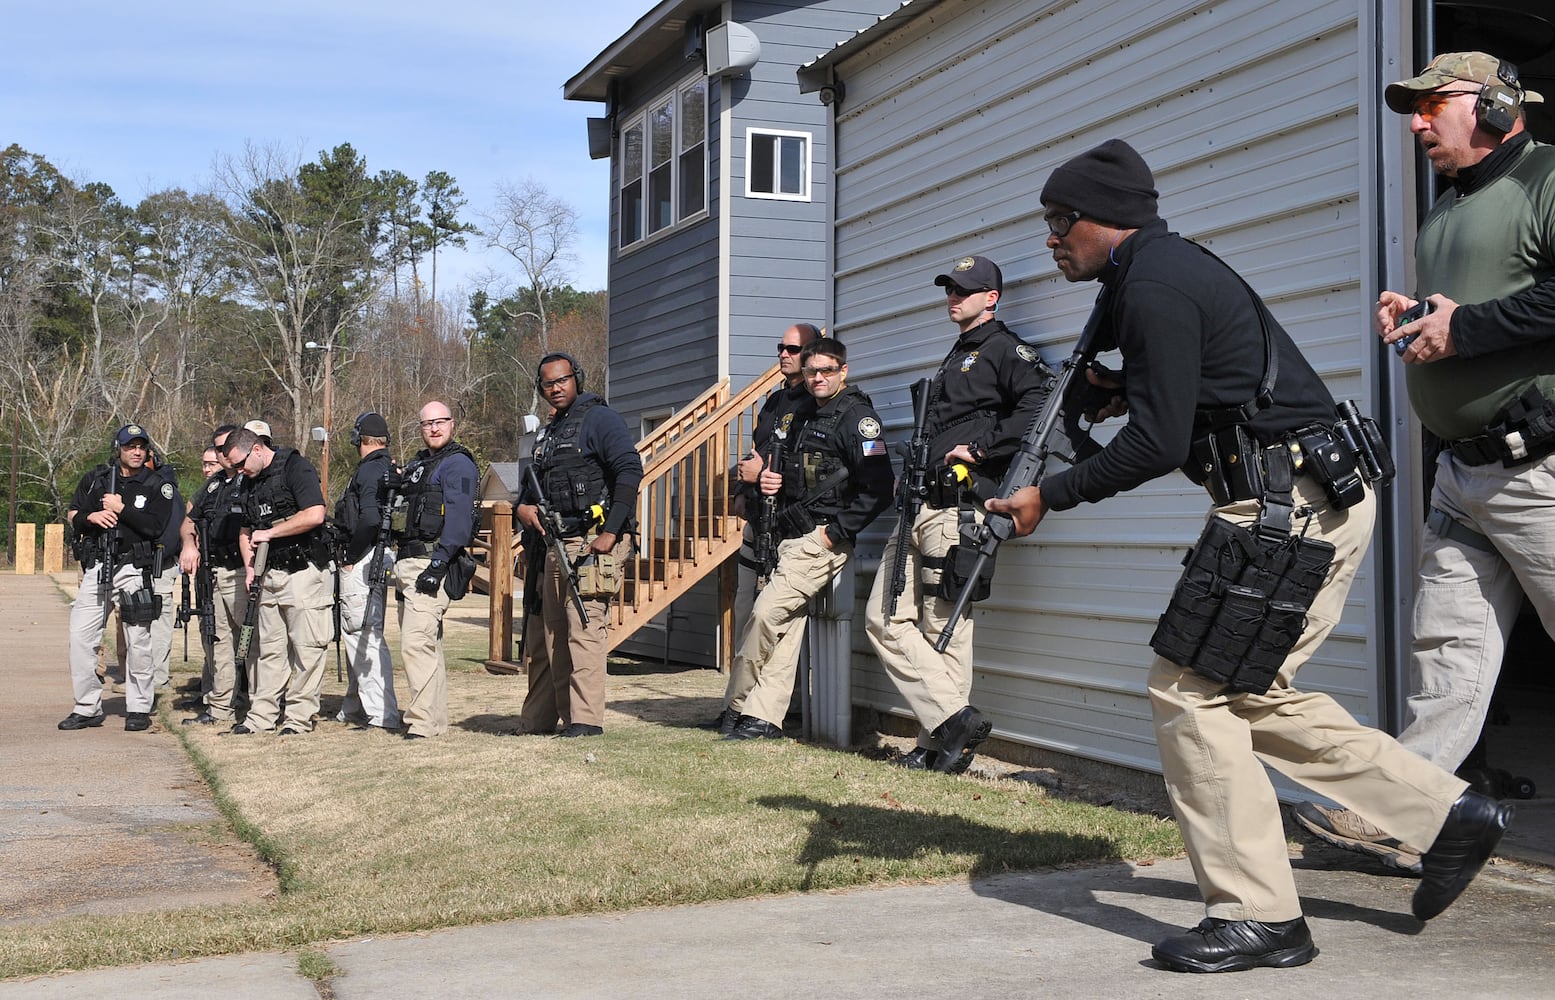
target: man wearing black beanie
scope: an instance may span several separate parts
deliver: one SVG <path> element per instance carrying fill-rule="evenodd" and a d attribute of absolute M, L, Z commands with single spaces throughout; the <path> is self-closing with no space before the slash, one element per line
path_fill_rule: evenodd
<path fill-rule="evenodd" d="M 1208 912 L 1200 926 L 1155 945 L 1153 957 L 1173 971 L 1211 972 L 1303 965 L 1316 955 L 1290 870 L 1279 805 L 1263 764 L 1311 786 L 1410 843 L 1434 843 L 1413 901 L 1415 917 L 1429 920 L 1451 903 L 1478 871 L 1505 824 L 1505 816 L 1457 778 L 1405 749 L 1384 733 L 1361 726 L 1332 697 L 1296 690 L 1293 676 L 1335 626 L 1372 532 L 1376 504 L 1367 466 L 1337 427 L 1335 401 L 1296 346 L 1251 287 L 1214 255 L 1169 231 L 1157 215 L 1154 179 L 1143 159 L 1122 140 L 1111 140 L 1056 168 L 1042 192 L 1050 251 L 1068 281 L 1100 280 L 1096 344 L 1122 352 L 1126 375 L 1106 413 L 1128 412 L 1130 420 L 1101 451 L 988 508 L 1013 515 L 1018 533 L 1031 532 L 1047 512 L 1099 501 L 1179 469 L 1212 494 L 1212 513 L 1155 634 L 1148 687 L 1164 778 Z"/>

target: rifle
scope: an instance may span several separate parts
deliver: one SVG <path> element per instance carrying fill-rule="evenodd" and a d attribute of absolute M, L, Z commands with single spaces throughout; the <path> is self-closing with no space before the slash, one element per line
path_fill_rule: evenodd
<path fill-rule="evenodd" d="M 333 634 L 332 639 L 336 648 L 337 674 L 337 683 L 344 683 L 341 645 L 342 631 L 340 579 L 341 575 L 341 562 L 344 554 L 338 538 L 331 532 L 334 542 L 332 546 L 332 571 L 333 591 L 332 614 Z"/>
<path fill-rule="evenodd" d="M 199 617 L 199 628 L 202 642 L 214 645 L 216 634 L 214 570 L 210 563 L 207 532 L 204 522 L 197 522 L 196 529 L 199 542 L 199 565 L 196 571 L 194 587 L 195 595 L 195 610 Z"/>
<path fill-rule="evenodd" d="M 533 531 L 526 529 L 521 533 L 521 544 L 526 562 L 525 568 L 523 597 L 520 606 L 519 661 L 527 667 L 527 634 L 530 615 L 540 610 L 540 593 L 544 559 L 544 553 L 539 551 L 539 536 Z"/>
<path fill-rule="evenodd" d="M 375 546 L 367 574 L 369 590 L 363 620 L 363 630 L 372 630 L 383 626 L 386 621 L 387 577 L 384 569 L 385 555 L 391 539 L 391 525 L 394 491 L 389 488 L 389 475 L 385 472 L 380 487 L 380 518 Z"/>
<path fill-rule="evenodd" d="M 550 549 L 567 584 L 572 602 L 583 625 L 589 625 L 589 617 L 579 588 L 577 570 L 568 557 L 563 536 L 563 523 L 561 517 L 548 503 L 532 462 L 525 469 L 526 482 L 535 497 L 542 527 L 542 540 Z"/>
<path fill-rule="evenodd" d="M 1097 349 L 1093 346 L 1109 295 L 1104 290 L 1099 296 L 1073 350 L 1049 385 L 1045 403 L 1022 437 L 1015 456 L 1000 485 L 997 496 L 1006 500 L 1020 489 L 1040 482 L 1050 457 L 1056 456 L 1070 465 L 1101 450 L 1079 424 L 1088 397 L 1094 398 L 1093 388 L 1080 373 L 1092 365 Z M 943 654 L 961 617 L 967 612 L 975 588 L 985 572 L 991 572 L 991 565 L 1000 545 L 1014 534 L 1014 520 L 1009 514 L 989 512 L 982 523 L 963 535 L 962 542 L 975 550 L 975 560 L 967 573 L 953 608 L 933 648 Z"/>
<path fill-rule="evenodd" d="M 175 627 L 184 630 L 184 661 L 188 661 L 188 631 L 187 624 L 192 616 L 190 582 L 187 574 L 180 574 L 180 581 L 181 589 L 180 602 L 175 614 Z"/>
<path fill-rule="evenodd" d="M 915 384 L 912 393 L 915 408 L 913 433 L 908 443 L 896 501 L 898 525 L 887 620 L 895 615 L 899 598 L 906 588 L 906 566 L 914 526 L 922 506 L 925 490 L 924 478 L 929 466 L 929 442 L 925 427 L 936 381 L 925 378 Z"/>
<path fill-rule="evenodd" d="M 244 618 L 239 634 L 236 650 L 236 669 L 239 674 L 246 674 L 246 663 L 257 625 L 259 605 L 268 554 L 268 541 L 258 543 L 254 552 L 252 565 L 254 577 L 247 590 L 247 599 Z M 249 678 L 250 684 L 250 694 L 254 694 L 252 686 L 258 674 L 255 670 L 256 677 Z"/>
<path fill-rule="evenodd" d="M 98 597 L 103 610 L 103 627 L 105 628 L 113 606 L 114 578 L 117 572 L 116 553 L 118 530 L 117 526 L 104 531 L 99 537 L 99 570 Z M 118 463 L 116 455 L 110 459 L 110 481 L 108 493 L 117 493 Z"/>
<path fill-rule="evenodd" d="M 758 575 L 758 586 L 765 586 L 777 564 L 778 533 L 777 518 L 779 495 L 762 493 L 758 529 L 754 539 L 754 557 L 759 566 Z M 773 442 L 765 467 L 780 472 L 788 433 L 781 429 L 774 429 Z"/>

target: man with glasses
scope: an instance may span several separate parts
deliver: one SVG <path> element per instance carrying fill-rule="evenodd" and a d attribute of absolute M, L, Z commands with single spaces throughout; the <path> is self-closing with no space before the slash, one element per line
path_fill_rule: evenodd
<path fill-rule="evenodd" d="M 738 562 L 733 614 L 737 632 L 750 618 L 760 576 L 772 568 L 761 564 L 757 557 L 757 536 L 762 499 L 758 484 L 762 471 L 769 465 L 776 442 L 788 440 L 795 413 L 812 399 L 801 372 L 800 355 L 805 346 L 821 334 L 819 329 L 810 323 L 795 323 L 786 330 L 777 346 L 780 373 L 784 381 L 768 395 L 758 413 L 752 433 L 752 448 L 736 466 L 732 511 L 745 520 Z M 727 736 L 736 724 L 753 677 L 739 669 L 739 659 L 730 668 L 722 712 L 708 726 Z M 794 646 L 794 656 L 805 632 L 802 626 L 789 632 L 784 641 Z"/>
<path fill-rule="evenodd" d="M 931 383 L 928 398 L 914 403 L 928 408 L 924 426 L 930 441 L 928 469 L 920 470 L 921 482 L 907 484 L 925 499 L 914 524 L 898 524 L 885 549 L 866 609 L 866 632 L 882 664 L 920 724 L 916 748 L 894 762 L 909 769 L 959 773 L 969 767 L 974 750 L 991 733 L 992 723 L 971 705 L 973 622 L 962 622 L 944 653 L 935 652 L 934 643 L 945 625 L 960 587 L 944 573 L 946 559 L 965 525 L 969 530 L 983 519 L 982 503 L 995 494 L 1023 434 L 1040 411 L 1052 373 L 1035 352 L 994 316 L 1003 290 L 1002 271 L 984 256 L 968 256 L 933 280 L 945 292 L 947 314 L 959 333 Z M 905 587 L 891 610 L 900 532 L 910 532 L 905 562 Z"/>
<path fill-rule="evenodd" d="M 175 491 L 146 465 L 151 451 L 149 435 L 137 424 L 127 424 L 115 433 L 110 461 L 91 470 L 79 482 L 66 515 L 76 534 L 76 550 L 84 571 L 71 611 L 69 656 L 74 700 L 72 711 L 57 726 L 66 732 L 103 725 L 102 679 L 95 673 L 109 606 L 117 603 L 126 638 L 125 729 L 132 732 L 149 730 L 154 694 L 154 668 L 151 626 L 160 613 L 160 601 L 155 595 L 152 582 L 158 545 L 175 511 Z M 112 578 L 101 579 L 112 564 Z"/>
<path fill-rule="evenodd" d="M 318 474 L 306 458 L 292 448 L 272 449 L 250 425 L 229 434 L 226 443 L 227 460 L 247 479 L 245 524 L 238 542 L 245 566 L 244 586 L 251 585 L 256 574 L 258 546 L 267 546 L 257 613 L 258 656 L 250 686 L 251 705 L 244 719 L 229 731 L 241 735 L 278 730 L 282 736 L 311 732 L 315 725 L 332 627 L 333 593 L 327 569 L 331 556 L 324 527 L 325 505 Z"/>
<path fill-rule="evenodd" d="M 478 470 L 474 456 L 454 439 L 456 423 L 446 403 L 431 401 L 420 410 L 418 424 L 424 446 L 407 465 L 399 482 L 391 475 L 391 487 L 398 493 L 392 527 L 398 553 L 393 569 L 401 635 L 401 659 L 410 691 L 410 703 L 401 706 L 406 741 L 444 735 L 448 727 L 446 666 L 442 638 L 442 619 L 452 601 L 447 589 L 448 572 L 474 538 Z"/>
<path fill-rule="evenodd" d="M 814 402 L 799 415 L 780 469 L 763 468 L 758 485 L 763 494 L 780 496 L 777 518 L 781 539 L 776 567 L 743 623 L 732 672 L 753 678 L 739 718 L 725 738 L 729 740 L 780 738 L 794 687 L 801 645 L 789 636 L 804 633 L 808 600 L 848 565 L 857 537 L 891 502 L 893 474 L 878 415 L 862 390 L 846 385 L 848 370 L 845 346 L 835 339 L 823 338 L 807 343 L 801 355 L 803 377 Z"/>
<path fill-rule="evenodd" d="M 1047 513 L 1105 499 L 1179 469 L 1209 492 L 1213 502 L 1200 539 L 1184 561 L 1184 576 L 1150 642 L 1155 654 L 1147 681 L 1163 775 L 1207 912 L 1199 926 L 1157 943 L 1151 955 L 1170 970 L 1205 973 L 1302 966 L 1318 954 L 1301 911 L 1270 768 L 1396 825 L 1416 843 L 1434 843 L 1411 908 L 1422 922 L 1439 914 L 1463 891 L 1501 835 L 1506 817 L 1494 803 L 1377 730 L 1361 726 L 1330 695 L 1297 690 L 1294 676 L 1336 625 L 1373 530 L 1374 490 L 1356 471 L 1356 448 L 1335 431 L 1336 404 L 1323 382 L 1257 294 L 1222 260 L 1170 231 L 1158 214 L 1154 175 L 1135 149 L 1115 138 L 1058 166 L 1041 190 L 1053 259 L 1067 281 L 1101 281 L 1094 328 L 1099 346 L 1120 351 L 1127 376 L 1109 408 L 1130 420 L 1099 451 L 988 508 L 1013 515 L 1017 534 L 1030 533 Z"/>
<path fill-rule="evenodd" d="M 515 514 L 525 531 L 526 556 L 540 566 L 529 578 L 540 586 L 540 628 L 529 627 L 525 639 L 529 687 L 521 710 L 520 731 L 529 734 L 551 734 L 560 723 L 559 737 L 593 737 L 603 733 L 609 605 L 622 585 L 624 568 L 631 554 L 638 491 L 643 475 L 641 459 L 623 418 L 598 395 L 585 389 L 585 373 L 573 356 L 559 352 L 543 356 L 538 367 L 540 389 L 555 411 L 536 439 L 532 462 L 542 499 L 527 480 Z M 561 565 L 550 546 L 534 547 L 539 536 L 559 529 L 569 565 Z M 576 573 L 577 588 L 589 620 L 585 625 L 575 606 L 565 576 Z M 538 505 L 543 499 L 558 524 L 542 525 Z"/>
<path fill-rule="evenodd" d="M 190 503 L 189 513 L 183 525 L 180 566 L 184 574 L 208 574 L 214 605 L 214 637 L 208 640 L 202 632 L 204 659 L 201 681 L 199 714 L 182 720 L 184 725 L 211 725 L 234 722 L 238 708 L 247 704 L 248 668 L 240 680 L 236 664 L 236 639 L 243 620 L 247 598 L 239 540 L 245 512 L 244 480 L 225 452 L 225 444 L 237 427 L 228 423 L 215 429 L 203 466 L 207 478 Z"/>
<path fill-rule="evenodd" d="M 1439 54 L 1417 77 L 1387 85 L 1383 97 L 1389 109 L 1404 116 L 1434 170 L 1448 182 L 1417 232 L 1415 295 L 1385 289 L 1376 304 L 1376 331 L 1401 354 L 1410 401 L 1437 452 L 1415 594 L 1407 725 L 1398 738 L 1403 745 L 1448 770 L 1461 769 L 1481 737 L 1505 650 L 1526 593 L 1546 630 L 1555 636 L 1555 500 L 1548 487 L 1555 470 L 1555 148 L 1534 141 L 1525 127 L 1523 108 L 1544 98 L 1520 85 L 1515 67 L 1483 51 Z M 1423 842 L 1371 821 L 1360 811 L 1303 803 L 1294 814 L 1303 827 L 1330 843 L 1362 852 L 1409 871 L 1420 871 Z M 1423 299 L 1433 310 L 1414 322 L 1399 323 L 1401 315 Z"/>

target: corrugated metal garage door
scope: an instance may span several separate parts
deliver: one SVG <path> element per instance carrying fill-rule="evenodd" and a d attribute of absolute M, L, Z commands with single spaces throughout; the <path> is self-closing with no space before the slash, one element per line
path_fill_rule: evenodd
<path fill-rule="evenodd" d="M 1001 264 L 1007 279 L 1000 317 L 1054 362 L 1067 355 L 1095 297 L 1095 285 L 1071 286 L 1059 277 L 1046 250 L 1037 193 L 1054 165 L 1112 136 L 1125 137 L 1152 163 L 1171 227 L 1212 247 L 1262 294 L 1339 397 L 1364 399 L 1369 313 L 1363 171 L 1367 146 L 1358 111 L 1365 71 L 1355 3 L 1300 3 L 981 2 L 947 1 L 837 63 L 847 93 L 837 119 L 834 313 L 837 333 L 849 346 L 851 371 L 900 437 L 911 420 L 904 387 L 933 370 L 955 336 L 932 276 L 959 255 L 982 252 Z M 1124 497 L 1051 517 L 1037 535 L 1001 553 L 994 597 L 977 607 L 975 702 L 994 717 L 1000 736 L 1145 769 L 1158 767 L 1144 689 L 1148 639 L 1207 506 L 1204 494 L 1175 474 Z M 1374 718 L 1376 694 L 1371 566 L 1357 580 L 1343 624 L 1301 676 L 1304 686 L 1329 690 L 1362 719 Z M 903 705 L 877 665 L 861 655 L 854 696 L 859 702 L 898 710 Z M 874 552 L 891 522 L 889 514 L 876 529 Z"/>

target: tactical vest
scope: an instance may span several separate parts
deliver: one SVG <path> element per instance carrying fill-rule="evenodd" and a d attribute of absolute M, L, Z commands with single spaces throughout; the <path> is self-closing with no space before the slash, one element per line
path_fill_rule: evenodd
<path fill-rule="evenodd" d="M 851 416 L 860 404 L 868 404 L 868 398 L 857 388 L 848 388 L 837 404 L 810 418 L 803 425 L 789 455 L 784 458 L 782 495 L 788 502 L 799 502 L 835 476 L 838 480 L 822 493 L 805 501 L 804 506 L 815 515 L 833 516 L 847 504 L 844 495 L 847 473 L 848 429 L 854 426 Z"/>
<path fill-rule="evenodd" d="M 595 503 L 608 509 L 611 497 L 603 466 L 597 458 L 583 454 L 580 442 L 586 413 L 604 400 L 595 397 L 575 404 L 560 421 L 547 426 L 536 442 L 533 459 L 547 501 L 557 513 L 569 518 L 585 514 Z"/>
<path fill-rule="evenodd" d="M 362 519 L 362 493 L 369 488 L 375 492 L 380 490 L 384 474 L 392 463 L 386 450 L 373 453 L 363 460 L 336 506 L 334 518 L 337 529 L 348 539 L 353 535 Z"/>
<path fill-rule="evenodd" d="M 295 458 L 302 458 L 293 448 L 282 448 L 276 450 L 266 475 L 256 479 L 247 499 L 247 521 L 252 528 L 270 528 L 301 511 L 297 499 L 287 485 L 286 467 Z M 304 534 L 273 540 L 269 548 L 269 566 L 294 573 L 308 563 L 318 567 L 326 566 L 330 557 L 322 528 L 316 528 Z"/>
<path fill-rule="evenodd" d="M 198 511 L 204 522 L 200 529 L 204 534 L 209 555 L 213 563 L 224 568 L 235 568 L 242 564 L 238 541 L 246 513 L 241 491 L 245 477 L 240 473 L 228 479 L 226 472 L 217 472 L 210 477 L 203 488 Z"/>
<path fill-rule="evenodd" d="M 399 495 L 403 502 L 404 522 L 400 525 L 400 514 L 396 512 L 394 522 L 396 541 L 436 542 L 441 536 L 444 521 L 445 501 L 441 480 L 436 480 L 436 471 L 443 461 L 455 454 L 468 456 L 474 464 L 475 456 L 461 445 L 452 442 L 434 454 L 423 451 L 406 467 Z"/>

